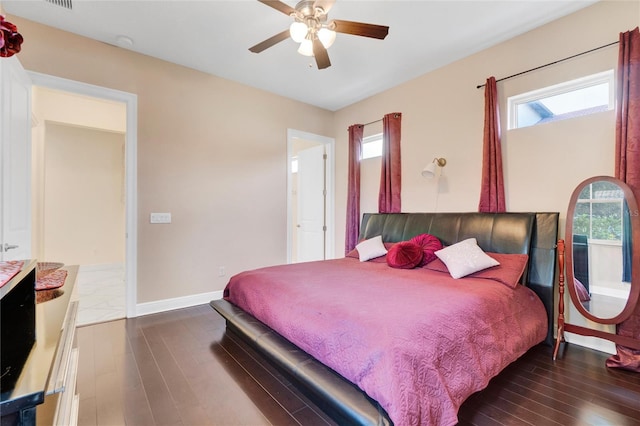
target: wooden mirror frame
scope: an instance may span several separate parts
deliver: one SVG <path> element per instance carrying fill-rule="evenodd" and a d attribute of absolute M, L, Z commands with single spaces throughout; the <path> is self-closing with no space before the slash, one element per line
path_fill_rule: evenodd
<path fill-rule="evenodd" d="M 587 310 L 580 301 L 574 285 L 568 285 L 569 293 L 573 304 L 580 313 L 591 321 L 602 324 L 619 324 L 628 318 L 633 313 L 640 295 L 640 215 L 637 202 L 631 189 L 623 182 L 615 178 L 607 176 L 597 176 L 587 179 L 578 185 L 572 194 L 567 212 L 565 242 L 573 242 L 573 234 L 574 214 L 579 195 L 585 187 L 595 182 L 604 181 L 618 185 L 622 190 L 630 212 L 632 239 L 632 271 L 630 292 L 624 309 L 616 316 L 609 318 L 599 318 Z M 573 263 L 573 251 L 570 247 L 565 254 L 567 283 L 573 283 L 575 277 Z"/>
<path fill-rule="evenodd" d="M 630 214 L 632 246 L 632 269 L 630 293 L 625 306 L 619 314 L 611 318 L 600 318 L 594 315 L 585 308 L 579 298 L 574 285 L 573 251 L 572 247 L 565 252 L 565 240 L 558 240 L 559 293 L 558 308 L 558 325 L 556 343 L 552 359 L 556 359 L 560 343 L 564 340 L 564 331 L 587 336 L 597 337 L 609 340 L 615 343 L 635 349 L 640 349 L 640 340 L 629 337 L 564 322 L 564 296 L 565 256 L 566 258 L 566 274 L 571 302 L 582 315 L 593 322 L 603 324 L 618 324 L 629 318 L 636 308 L 640 295 L 640 211 L 635 197 L 631 189 L 623 182 L 618 179 L 608 176 L 595 176 L 580 183 L 572 194 L 567 212 L 565 236 L 566 241 L 573 242 L 574 211 L 580 194 L 586 186 L 599 181 L 606 181 L 618 185 L 624 194 Z"/>

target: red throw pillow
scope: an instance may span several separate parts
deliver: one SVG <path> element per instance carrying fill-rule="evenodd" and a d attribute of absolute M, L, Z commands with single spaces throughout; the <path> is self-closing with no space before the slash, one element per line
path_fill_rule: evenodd
<path fill-rule="evenodd" d="M 414 268 L 421 263 L 423 256 L 423 249 L 418 245 L 409 241 L 403 241 L 392 246 L 388 251 L 386 258 L 388 265 L 395 268 L 408 269 Z"/>
<path fill-rule="evenodd" d="M 528 259 L 528 255 L 524 254 L 505 254 L 489 252 L 485 253 L 500 263 L 497 265 L 465 276 L 467 277 L 476 278 L 491 279 L 502 283 L 511 288 L 515 288 L 518 284 L 524 272 Z M 445 264 L 439 258 L 424 266 L 425 269 L 448 273 L 450 272 Z"/>
<path fill-rule="evenodd" d="M 434 252 L 443 248 L 441 241 L 436 237 L 432 235 L 428 234 L 419 234 L 409 240 L 411 242 L 421 247 L 423 251 L 423 258 L 419 266 L 423 266 L 437 258 Z"/>
<path fill-rule="evenodd" d="M 583 283 L 582 283 L 577 279 L 574 276 L 574 283 L 575 289 L 579 299 L 581 302 L 585 302 L 590 301 L 590 296 Z"/>

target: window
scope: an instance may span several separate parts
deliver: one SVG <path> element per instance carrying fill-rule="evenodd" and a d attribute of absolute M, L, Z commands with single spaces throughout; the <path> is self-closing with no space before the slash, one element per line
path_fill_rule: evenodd
<path fill-rule="evenodd" d="M 509 129 L 513 129 L 531 126 L 554 121 L 562 120 L 604 111 L 612 110 L 614 106 L 614 75 L 613 70 L 604 72 L 514 96 L 508 98 L 508 115 Z"/>
<path fill-rule="evenodd" d="M 362 160 L 371 158 L 380 157 L 382 156 L 382 133 L 374 135 L 363 138 L 362 147 Z"/>
<path fill-rule="evenodd" d="M 584 235 L 591 239 L 614 241 L 621 241 L 623 225 L 622 226 L 624 192 L 616 185 L 609 182 L 602 181 L 600 182 L 595 182 L 586 187 L 579 195 L 574 214 L 574 225 L 573 223 L 574 234 Z"/>

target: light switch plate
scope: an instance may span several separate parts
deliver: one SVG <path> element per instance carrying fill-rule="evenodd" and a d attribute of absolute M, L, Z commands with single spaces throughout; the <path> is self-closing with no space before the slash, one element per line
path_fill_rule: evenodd
<path fill-rule="evenodd" d="M 167 224 L 171 223 L 171 213 L 151 213 L 150 216 L 150 223 L 155 224 Z"/>

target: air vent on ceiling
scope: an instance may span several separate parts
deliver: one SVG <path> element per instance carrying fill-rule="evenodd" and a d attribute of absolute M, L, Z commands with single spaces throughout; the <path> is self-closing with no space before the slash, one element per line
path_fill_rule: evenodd
<path fill-rule="evenodd" d="M 70 10 L 72 10 L 72 0 L 45 0 L 45 1 L 54 5 L 66 8 Z"/>

